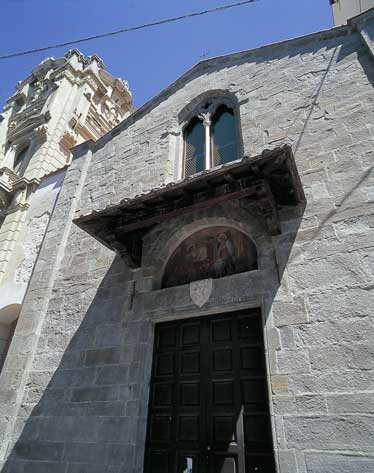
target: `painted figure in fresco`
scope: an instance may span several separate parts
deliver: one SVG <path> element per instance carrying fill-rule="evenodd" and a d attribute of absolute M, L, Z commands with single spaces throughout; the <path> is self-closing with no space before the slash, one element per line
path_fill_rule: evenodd
<path fill-rule="evenodd" d="M 215 277 L 221 277 L 235 273 L 235 248 L 233 242 L 231 238 L 230 232 L 225 232 L 221 233 L 217 236 L 217 248 L 215 264 Z"/>
<path fill-rule="evenodd" d="M 195 274 L 201 274 L 202 279 L 209 277 L 210 271 L 211 271 L 212 261 L 210 257 L 209 256 L 208 246 L 206 241 L 203 241 L 201 245 L 198 247 L 197 258 L 197 273 Z"/>

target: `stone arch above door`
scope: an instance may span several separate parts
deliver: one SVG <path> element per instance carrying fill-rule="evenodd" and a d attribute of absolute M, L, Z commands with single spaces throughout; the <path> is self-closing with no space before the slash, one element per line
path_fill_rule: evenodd
<path fill-rule="evenodd" d="M 149 286 L 153 291 L 168 287 L 163 280 L 167 267 L 173 256 L 184 243 L 199 232 L 217 228 L 223 228 L 232 234 L 237 232 L 249 240 L 254 249 L 256 256 L 256 267 L 249 270 L 254 273 L 267 267 L 269 263 L 269 255 L 273 255 L 273 249 L 271 237 L 266 233 L 266 225 L 263 219 L 251 214 L 239 206 L 232 203 L 226 203 L 225 205 L 195 213 L 189 216 L 182 216 L 155 228 L 148 234 L 144 240 L 143 270 L 149 279 Z M 237 274 L 235 271 L 232 275 Z M 219 280 L 219 277 L 214 279 Z"/>

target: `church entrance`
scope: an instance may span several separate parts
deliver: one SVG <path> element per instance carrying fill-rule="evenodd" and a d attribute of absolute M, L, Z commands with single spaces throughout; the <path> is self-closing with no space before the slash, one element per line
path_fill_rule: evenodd
<path fill-rule="evenodd" d="M 267 392 L 263 334 L 260 310 L 249 311 L 156 324 L 154 354 L 150 395 L 145 466 L 145 473 L 275 473 Z"/>

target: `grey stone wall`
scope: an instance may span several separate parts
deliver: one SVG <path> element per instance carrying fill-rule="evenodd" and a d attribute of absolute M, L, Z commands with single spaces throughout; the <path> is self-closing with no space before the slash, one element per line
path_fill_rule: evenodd
<path fill-rule="evenodd" d="M 335 154 L 342 150 L 346 154 L 347 169 L 342 168 L 339 173 L 350 172 L 349 157 L 357 144 L 371 140 L 370 119 L 372 88 L 372 61 L 367 47 L 358 33 L 352 33 L 350 27 L 342 27 L 325 37 L 321 34 L 280 44 L 275 46 L 206 61 L 182 77 L 178 81 L 101 140 L 96 147 L 78 213 L 87 214 L 94 210 L 98 210 L 175 179 L 174 161 L 182 159 L 179 152 L 169 154 L 169 144 L 172 137 L 180 132 L 178 115 L 195 97 L 212 90 L 227 91 L 234 94 L 239 101 L 244 154 L 256 155 L 266 148 L 272 148 L 285 142 L 292 144 L 297 155 L 299 172 L 309 172 L 307 184 L 309 188 L 317 170 L 324 167 L 332 173 L 336 161 Z M 324 192 L 314 187 L 314 194 Z M 345 195 L 342 188 L 339 195 Z"/>
<path fill-rule="evenodd" d="M 9 355 L 0 378 L 0 435 L 5 472 L 138 473 L 142 470 L 154 323 L 174 317 L 190 317 L 252 307 L 262 307 L 274 442 L 278 469 L 280 473 L 369 472 L 374 468 L 374 408 L 373 297 L 374 288 L 373 133 L 373 61 L 360 35 L 347 26 L 334 31 L 201 63 L 98 144 L 79 148 L 74 162 L 65 179 L 32 280 Z M 282 235 L 270 238 L 262 220 L 234 203 L 174 220 L 155 228 L 144 240 L 143 268 L 131 272 L 120 260 L 72 223 L 72 217 L 105 207 L 176 178 L 178 151 L 178 113 L 197 96 L 208 90 L 227 90 L 238 96 L 244 152 L 252 155 L 285 142 L 292 144 L 307 200 L 307 206 L 281 211 Z M 241 228 L 256 242 L 260 257 L 258 270 L 213 281 L 212 297 L 201 309 L 190 300 L 189 285 L 159 290 L 163 264 L 179 240 L 198 229 L 211 224 L 225 224 Z"/>

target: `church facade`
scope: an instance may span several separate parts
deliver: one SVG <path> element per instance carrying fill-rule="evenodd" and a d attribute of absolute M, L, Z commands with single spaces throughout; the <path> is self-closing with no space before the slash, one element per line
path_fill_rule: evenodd
<path fill-rule="evenodd" d="M 324 473 L 374 471 L 374 385 L 373 312 L 374 264 L 373 149 L 374 13 L 372 9 L 340 27 L 272 45 L 202 61 L 96 142 L 87 141 L 73 148 L 73 156 L 49 224 L 0 378 L 0 451 L 3 472 L 214 473 Z"/>

